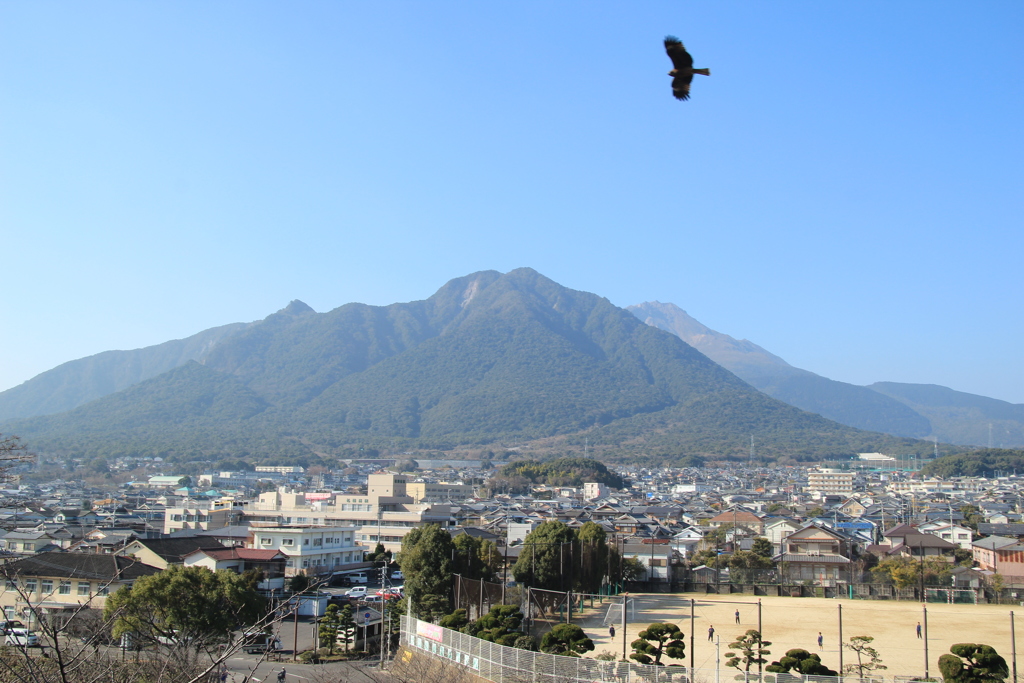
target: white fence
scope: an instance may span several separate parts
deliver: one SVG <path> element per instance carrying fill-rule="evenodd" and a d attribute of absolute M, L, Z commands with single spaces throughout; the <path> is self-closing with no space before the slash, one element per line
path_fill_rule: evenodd
<path fill-rule="evenodd" d="M 765 673 L 760 675 L 755 671 L 745 674 L 734 669 L 692 669 L 679 665 L 659 666 L 644 665 L 633 662 L 609 661 L 547 654 L 503 646 L 409 617 L 402 617 L 401 643 L 413 650 L 454 663 L 493 683 L 730 683 L 734 681 L 749 683 L 885 683 L 880 677 L 834 677 Z"/>

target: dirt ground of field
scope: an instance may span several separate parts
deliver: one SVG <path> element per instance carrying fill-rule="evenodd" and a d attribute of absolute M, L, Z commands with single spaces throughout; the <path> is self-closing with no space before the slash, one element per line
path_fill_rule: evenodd
<path fill-rule="evenodd" d="M 636 606 L 631 611 L 625 639 L 627 647 L 648 624 L 655 622 L 676 623 L 686 635 L 687 657 L 690 649 L 690 598 L 695 600 L 693 628 L 695 633 L 694 664 L 697 668 L 714 669 L 716 665 L 716 644 L 708 639 L 708 629 L 713 625 L 720 648 L 722 667 L 730 644 L 747 630 L 758 628 L 758 599 L 761 604 L 762 638 L 771 642 L 769 661 L 778 660 L 788 649 L 801 648 L 818 653 L 826 667 L 839 670 L 839 624 L 842 605 L 842 639 L 848 642 L 851 636 L 871 636 L 887 669 L 877 673 L 885 678 L 925 674 L 925 647 L 927 643 L 928 674 L 939 677 L 937 661 L 954 643 L 973 642 L 991 645 L 1005 658 L 1012 671 L 1011 610 L 1019 617 L 1024 615 L 1024 608 L 1011 606 L 929 603 L 927 607 L 927 639 L 925 635 L 924 604 L 909 602 L 689 594 L 632 594 Z M 591 656 L 607 651 L 622 656 L 623 642 L 621 623 L 615 623 L 616 637 L 612 643 L 604 618 L 607 607 L 584 611 L 581 619 L 574 619 L 594 641 L 596 648 Z M 856 654 L 846 648 L 843 653 L 843 664 L 855 664 Z M 922 639 L 917 637 L 916 626 L 922 624 Z M 820 649 L 817 642 L 819 631 L 824 639 Z"/>

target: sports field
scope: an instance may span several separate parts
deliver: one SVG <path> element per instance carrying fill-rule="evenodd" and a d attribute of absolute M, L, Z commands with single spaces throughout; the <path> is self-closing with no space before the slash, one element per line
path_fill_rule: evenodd
<path fill-rule="evenodd" d="M 761 602 L 762 639 L 771 642 L 769 661 L 779 659 L 788 649 L 800 647 L 818 653 L 826 667 L 839 670 L 839 607 L 842 606 L 842 636 L 846 642 L 852 636 L 874 636 L 873 644 L 888 669 L 877 673 L 885 678 L 925 674 L 925 646 L 927 642 L 930 676 L 939 677 L 937 661 L 954 643 L 979 642 L 994 646 L 1011 667 L 1011 609 L 1019 617 L 1024 616 L 1021 606 L 929 603 L 927 607 L 927 639 L 917 637 L 916 626 L 921 621 L 924 636 L 924 604 L 912 602 L 824 599 L 820 598 L 758 597 L 746 595 L 707 595 L 702 594 L 632 594 L 636 610 L 630 610 L 626 640 L 627 646 L 648 623 L 668 621 L 676 624 L 685 632 L 688 657 L 690 646 L 690 598 L 696 599 L 693 628 L 695 632 L 694 664 L 697 668 L 714 669 L 716 665 L 716 647 L 708 638 L 708 628 L 713 625 L 720 647 L 723 667 L 728 646 L 737 636 L 758 625 L 758 598 Z M 613 644 L 602 614 L 589 610 L 584 619 L 577 621 L 594 641 L 596 648 L 592 655 L 608 650 L 621 656 L 623 641 L 620 622 L 616 624 L 616 638 Z M 846 649 L 843 654 L 845 664 L 855 663 L 857 655 Z M 817 642 L 819 630 L 823 637 L 823 646 L 819 649 Z M 740 623 L 736 624 L 736 610 L 740 612 Z M 1024 661 L 1020 673 L 1024 677 Z"/>

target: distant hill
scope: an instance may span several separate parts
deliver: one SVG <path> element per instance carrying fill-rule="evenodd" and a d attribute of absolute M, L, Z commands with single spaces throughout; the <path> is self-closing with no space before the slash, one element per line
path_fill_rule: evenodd
<path fill-rule="evenodd" d="M 98 455 L 165 452 L 188 453 L 195 457 L 332 454 L 351 444 L 393 443 L 412 448 L 450 448 L 459 444 L 493 444 L 543 440 L 551 449 L 568 448 L 585 436 L 596 452 L 611 456 L 637 452 L 669 458 L 687 456 L 748 457 L 753 436 L 759 458 L 819 459 L 875 450 L 924 451 L 928 445 L 843 426 L 765 396 L 672 334 L 652 327 L 595 294 L 567 289 L 528 268 L 503 274 L 489 270 L 452 280 L 427 300 L 380 307 L 352 303 L 321 315 L 300 302 L 222 338 L 196 363 L 188 363 L 64 413 L 5 423 L 0 431 L 18 433 L 35 448 Z"/>
<path fill-rule="evenodd" d="M 750 341 L 736 339 L 708 328 L 671 303 L 647 302 L 626 308 L 647 324 L 669 331 L 758 389 L 779 400 L 849 426 L 907 437 L 925 437 L 931 433 L 932 427 L 927 418 L 904 403 L 865 387 L 835 381 L 795 367 Z"/>
<path fill-rule="evenodd" d="M 936 437 L 945 442 L 999 448 L 1024 448 L 1024 404 L 1014 404 L 999 400 L 958 391 L 938 385 L 879 382 L 868 386 L 873 390 L 903 403 L 928 419 L 931 423 Z"/>
<path fill-rule="evenodd" d="M 191 361 L 203 361 L 209 352 L 221 341 L 245 329 L 247 324 L 237 323 L 209 329 L 181 340 L 168 341 L 158 345 L 127 351 L 108 351 L 84 358 L 64 363 L 0 394 L 0 420 L 49 414 L 66 411 L 98 398 L 114 393 Z"/>

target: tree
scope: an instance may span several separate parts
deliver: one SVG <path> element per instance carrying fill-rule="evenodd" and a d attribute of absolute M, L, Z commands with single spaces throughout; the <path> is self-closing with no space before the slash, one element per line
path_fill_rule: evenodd
<path fill-rule="evenodd" d="M 0 432 L 0 480 L 6 480 L 6 474 L 9 469 L 20 463 L 32 460 L 36 456 L 29 452 L 18 436 L 12 435 L 4 435 Z"/>
<path fill-rule="evenodd" d="M 524 616 L 517 605 L 494 605 L 487 614 L 462 628 L 462 631 L 479 638 L 502 645 L 513 646 L 516 639 L 522 635 L 519 630 Z"/>
<path fill-rule="evenodd" d="M 159 573 L 139 578 L 133 585 L 123 587 L 107 599 L 104 611 L 105 618 L 115 619 L 113 631 L 114 638 L 128 632 L 143 641 L 189 643 L 197 649 L 211 647 L 229 641 L 233 630 L 254 624 L 266 614 L 266 600 L 246 585 L 241 576 L 226 570 L 213 572 L 206 568 L 171 565 Z"/>
<path fill-rule="evenodd" d="M 288 583 L 288 589 L 294 593 L 304 593 L 309 587 L 311 582 L 309 577 L 303 573 L 292 576 Z"/>
<path fill-rule="evenodd" d="M 826 667 L 822 664 L 819 656 L 815 653 L 811 653 L 804 649 L 796 648 L 787 651 L 784 657 L 777 661 L 772 663 L 765 668 L 766 671 L 776 673 L 788 673 L 794 670 L 804 675 L 837 676 L 837 672 Z"/>
<path fill-rule="evenodd" d="M 595 649 L 593 641 L 587 637 L 581 628 L 574 624 L 560 623 L 543 636 L 540 648 L 542 652 L 578 657 L 584 653 Z"/>
<path fill-rule="evenodd" d="M 951 645 L 951 654 L 944 654 L 939 659 L 939 668 L 945 683 L 1001 683 L 1010 675 L 1006 661 L 990 645 L 967 643 Z"/>
<path fill-rule="evenodd" d="M 875 670 L 883 670 L 888 668 L 882 664 L 878 651 L 871 646 L 874 638 L 869 636 L 854 636 L 842 646 L 851 650 L 857 654 L 857 664 L 844 665 L 842 674 L 854 674 L 862 678 Z"/>
<path fill-rule="evenodd" d="M 434 623 L 439 619 L 443 617 L 450 608 L 449 599 L 442 596 L 430 594 L 426 594 L 421 598 L 419 602 L 414 604 L 414 611 L 417 618 Z"/>
<path fill-rule="evenodd" d="M 663 654 L 674 659 L 685 659 L 685 649 L 684 634 L 677 625 L 669 623 L 653 623 L 638 633 L 638 638 L 630 644 L 634 652 L 630 654 L 630 658 L 642 664 L 662 665 L 661 660 Z"/>
<path fill-rule="evenodd" d="M 770 540 L 763 537 L 759 537 L 754 539 L 751 550 L 754 554 L 766 558 L 770 560 L 773 556 L 773 546 Z"/>
<path fill-rule="evenodd" d="M 452 572 L 468 579 L 489 581 L 494 579 L 494 568 L 492 564 L 496 550 L 492 541 L 484 541 L 468 534 L 460 534 L 454 538 L 455 556 Z"/>
<path fill-rule="evenodd" d="M 329 654 L 333 655 L 333 651 L 338 639 L 340 623 L 340 611 L 337 605 L 332 604 L 327 607 L 324 617 L 320 620 L 318 632 L 319 647 L 329 649 Z"/>
<path fill-rule="evenodd" d="M 628 557 L 623 559 L 622 564 L 622 576 L 624 582 L 633 582 L 641 580 L 646 573 L 647 569 L 643 562 L 635 557 Z"/>
<path fill-rule="evenodd" d="M 349 650 L 349 644 L 354 643 L 357 625 L 355 619 L 354 609 L 351 604 L 347 604 L 339 611 L 338 622 L 338 638 L 343 644 L 347 654 Z"/>
<path fill-rule="evenodd" d="M 533 588 L 556 590 L 564 590 L 565 567 L 568 557 L 563 548 L 567 544 L 571 543 L 575 537 L 573 530 L 560 521 L 552 520 L 542 523 L 525 537 L 523 550 L 512 569 L 515 580 Z"/>
<path fill-rule="evenodd" d="M 428 596 L 434 596 L 445 604 L 438 617 L 446 613 L 451 599 L 453 565 L 452 558 L 454 546 L 451 535 L 438 524 L 428 524 L 411 530 L 403 539 L 399 562 L 404 577 L 405 595 L 412 603 L 413 610 L 418 616 L 422 616 L 427 605 L 422 601 Z"/>
<path fill-rule="evenodd" d="M 440 619 L 439 624 L 441 627 L 455 630 L 460 630 L 468 625 L 470 621 L 467 615 L 467 610 L 460 608 L 454 612 L 445 616 Z"/>
<path fill-rule="evenodd" d="M 772 569 L 774 565 L 771 558 L 749 551 L 744 551 L 740 550 L 735 552 L 729 557 L 728 562 L 731 580 L 735 583 L 745 583 L 752 579 L 758 570 Z"/>
<path fill-rule="evenodd" d="M 749 672 L 751 666 L 755 664 L 764 664 L 768 662 L 765 656 L 772 653 L 766 649 L 772 643 L 767 641 L 762 641 L 760 632 L 755 629 L 750 629 L 743 635 L 738 637 L 736 641 L 730 644 L 729 647 L 739 650 L 738 654 L 734 652 L 727 652 L 725 656 L 729 658 L 725 665 L 739 669 L 742 663 L 745 672 Z"/>
<path fill-rule="evenodd" d="M 591 593 L 598 593 L 605 579 L 608 569 L 608 554 L 605 528 L 593 522 L 588 521 L 579 528 L 576 533 L 579 554 L 578 559 L 580 569 L 575 586 L 576 590 Z"/>

